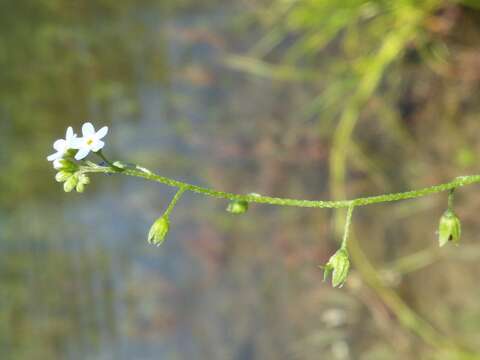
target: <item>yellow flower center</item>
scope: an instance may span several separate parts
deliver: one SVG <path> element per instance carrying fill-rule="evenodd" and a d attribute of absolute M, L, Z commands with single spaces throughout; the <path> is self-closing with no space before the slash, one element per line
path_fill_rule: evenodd
<path fill-rule="evenodd" d="M 93 144 L 93 139 L 89 138 L 91 139 L 88 139 L 86 143 L 88 144 L 86 145 L 90 145 Z"/>

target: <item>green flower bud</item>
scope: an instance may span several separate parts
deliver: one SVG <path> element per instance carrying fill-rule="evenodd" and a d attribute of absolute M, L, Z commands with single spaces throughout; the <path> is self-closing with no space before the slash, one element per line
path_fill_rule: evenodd
<path fill-rule="evenodd" d="M 163 242 L 169 230 L 169 220 L 167 216 L 163 215 L 154 222 L 150 229 L 148 236 L 148 242 L 153 245 L 160 246 Z"/>
<path fill-rule="evenodd" d="M 459 219 L 452 209 L 447 209 L 444 213 L 440 219 L 438 233 L 439 237 L 438 239 L 440 247 L 444 246 L 447 242 L 451 241 L 457 245 L 460 239 L 461 233 L 461 224 Z"/>
<path fill-rule="evenodd" d="M 63 170 L 61 171 L 60 171 L 56 174 L 55 179 L 58 182 L 64 182 L 68 180 L 69 178 L 73 176 L 73 174 L 69 172 Z"/>
<path fill-rule="evenodd" d="M 247 201 L 241 200 L 232 200 L 228 205 L 226 209 L 229 212 L 233 214 L 241 214 L 245 213 L 248 209 L 248 207 L 249 205 Z"/>
<path fill-rule="evenodd" d="M 78 177 L 75 175 L 73 175 L 67 179 L 64 184 L 64 191 L 67 192 L 71 192 L 72 190 L 76 188 L 78 181 Z"/>
<path fill-rule="evenodd" d="M 90 179 L 86 174 L 83 174 L 79 175 L 78 179 L 79 183 L 84 184 L 82 185 L 86 185 L 90 184 Z"/>
<path fill-rule="evenodd" d="M 346 280 L 349 271 L 350 263 L 348 253 L 346 249 L 340 249 L 333 255 L 332 255 L 327 263 L 323 268 L 324 272 L 324 282 L 333 271 L 332 278 L 332 283 L 333 287 L 342 287 Z"/>
<path fill-rule="evenodd" d="M 76 186 L 76 191 L 79 193 L 83 193 L 85 189 L 85 184 L 80 182 L 78 182 L 78 184 Z"/>

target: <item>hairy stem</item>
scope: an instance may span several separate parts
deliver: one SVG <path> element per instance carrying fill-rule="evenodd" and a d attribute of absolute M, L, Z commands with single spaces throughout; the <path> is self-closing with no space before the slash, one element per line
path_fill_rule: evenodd
<path fill-rule="evenodd" d="M 420 189 L 403 192 L 378 195 L 376 196 L 362 197 L 350 200 L 329 201 L 317 200 L 307 200 L 273 197 L 258 195 L 245 195 L 226 192 L 199 186 L 162 176 L 154 173 L 142 167 L 136 167 L 121 169 L 115 166 L 97 166 L 89 165 L 87 166 L 82 166 L 80 171 L 83 173 L 100 173 L 111 174 L 118 173 L 158 182 L 173 187 L 197 193 L 207 196 L 231 200 L 242 200 L 251 203 L 260 203 L 281 206 L 286 206 L 316 208 L 350 208 L 352 204 L 356 207 L 379 203 L 390 202 L 423 197 L 432 194 L 449 191 L 453 189 L 480 182 L 480 175 L 474 175 L 458 177 L 452 181 Z"/>

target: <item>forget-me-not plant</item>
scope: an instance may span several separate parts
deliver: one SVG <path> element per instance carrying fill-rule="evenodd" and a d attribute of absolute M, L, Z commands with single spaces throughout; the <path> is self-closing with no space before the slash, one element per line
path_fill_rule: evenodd
<path fill-rule="evenodd" d="M 348 238 L 351 225 L 353 209 L 359 207 L 377 203 L 390 202 L 421 197 L 440 192 L 448 192 L 448 208 L 440 220 L 438 233 L 440 247 L 451 241 L 457 245 L 460 239 L 460 220 L 453 210 L 453 196 L 455 189 L 471 184 L 480 182 L 480 175 L 474 175 L 458 177 L 449 182 L 416 190 L 358 198 L 350 200 L 327 201 L 319 200 L 307 200 L 264 196 L 256 193 L 244 194 L 230 193 L 199 186 L 159 175 L 141 166 L 127 164 L 120 161 L 110 162 L 101 151 L 105 146 L 104 139 L 109 129 L 105 126 L 96 131 L 94 125 L 87 121 L 82 127 L 82 136 L 78 137 L 71 126 L 67 128 L 65 139 L 57 139 L 53 145 L 55 152 L 46 158 L 53 163 L 54 168 L 58 171 L 54 179 L 63 184 L 64 191 L 69 192 L 74 191 L 83 192 L 90 181 L 88 174 L 94 173 L 115 174 L 123 174 L 161 183 L 178 189 L 163 215 L 154 222 L 148 234 L 148 242 L 155 245 L 162 244 L 170 228 L 169 216 L 177 203 L 185 192 L 192 192 L 207 196 L 229 200 L 227 211 L 233 214 L 242 214 L 247 212 L 250 203 L 257 203 L 284 206 L 319 208 L 348 208 L 344 234 L 340 248 L 323 267 L 326 279 L 332 273 L 332 283 L 334 287 L 340 287 L 345 283 L 350 267 L 350 263 L 348 251 Z M 86 159 L 92 153 L 96 154 L 103 162 L 97 163 Z"/>

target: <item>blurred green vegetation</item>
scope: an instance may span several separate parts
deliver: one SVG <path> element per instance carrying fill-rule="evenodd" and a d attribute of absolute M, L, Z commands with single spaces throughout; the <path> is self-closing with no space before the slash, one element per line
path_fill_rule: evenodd
<path fill-rule="evenodd" d="M 249 56 L 227 58 L 227 65 L 260 76 L 283 80 L 303 81 L 314 87 L 319 95 L 298 111 L 301 124 L 316 121 L 323 138 L 331 138 L 329 160 L 331 196 L 336 199 L 352 197 L 359 193 L 356 187 L 355 195 L 347 196 L 347 177 L 349 173 L 380 187 L 381 191 L 416 187 L 422 175 L 438 174 L 439 167 L 447 167 L 451 176 L 474 167 L 476 158 L 472 143 L 462 131 L 461 124 L 478 113 L 478 103 L 474 95 L 478 87 L 478 73 L 471 78 L 477 85 L 460 95 L 450 86 L 458 82 L 459 73 L 465 68 L 460 64 L 463 52 L 478 57 L 478 15 L 472 2 L 404 1 L 393 2 L 373 1 L 336 1 L 311 1 L 277 2 L 272 16 L 266 17 L 270 32 L 251 49 Z M 363 278 L 397 317 L 400 326 L 416 335 L 432 348 L 433 358 L 477 358 L 475 342 L 468 343 L 463 336 L 454 337 L 455 332 L 440 332 L 429 324 L 431 313 L 426 321 L 394 291 L 383 283 L 381 274 L 370 262 L 358 244 L 354 241 L 352 256 L 359 272 Z M 437 161 L 433 161 L 431 151 L 425 144 L 425 138 L 434 139 Z M 340 238 L 344 215 L 336 217 L 337 238 Z M 435 139 L 435 130 L 445 127 Z M 472 103 L 473 109 L 466 108 L 465 102 Z M 418 260 L 412 262 L 418 271 Z M 372 140 L 371 130 L 377 140 Z M 430 248 L 426 253 L 434 254 Z"/>
<path fill-rule="evenodd" d="M 325 262 L 337 247 L 338 227 L 344 216 L 325 211 L 252 207 L 247 214 L 234 218 L 223 212 L 225 204 L 196 199 L 172 213 L 172 234 L 161 252 L 147 246 L 143 233 L 168 198 L 158 187 L 109 178 L 96 178 L 90 194 L 82 198 L 63 196 L 45 159 L 54 138 L 61 136 L 64 128 L 88 120 L 113 125 L 110 151 L 174 177 L 187 177 L 226 190 L 303 198 L 343 198 L 416 188 L 478 171 L 480 90 L 480 14 L 477 1 L 444 1 L 276 0 L 229 2 L 207 1 L 102 1 L 74 3 L 62 0 L 4 2 L 0 6 L 0 289 L 0 344 L 2 359 L 136 357 L 223 359 L 476 359 L 480 330 L 480 293 L 476 288 L 480 248 L 474 243 L 479 227 L 476 215 L 479 209 L 474 186 L 463 189 L 457 196 L 456 209 L 464 225 L 461 247 L 437 250 L 435 228 L 447 202 L 442 196 L 359 209 L 354 215 L 353 272 L 343 290 L 335 290 L 322 283 L 318 264 Z"/>

